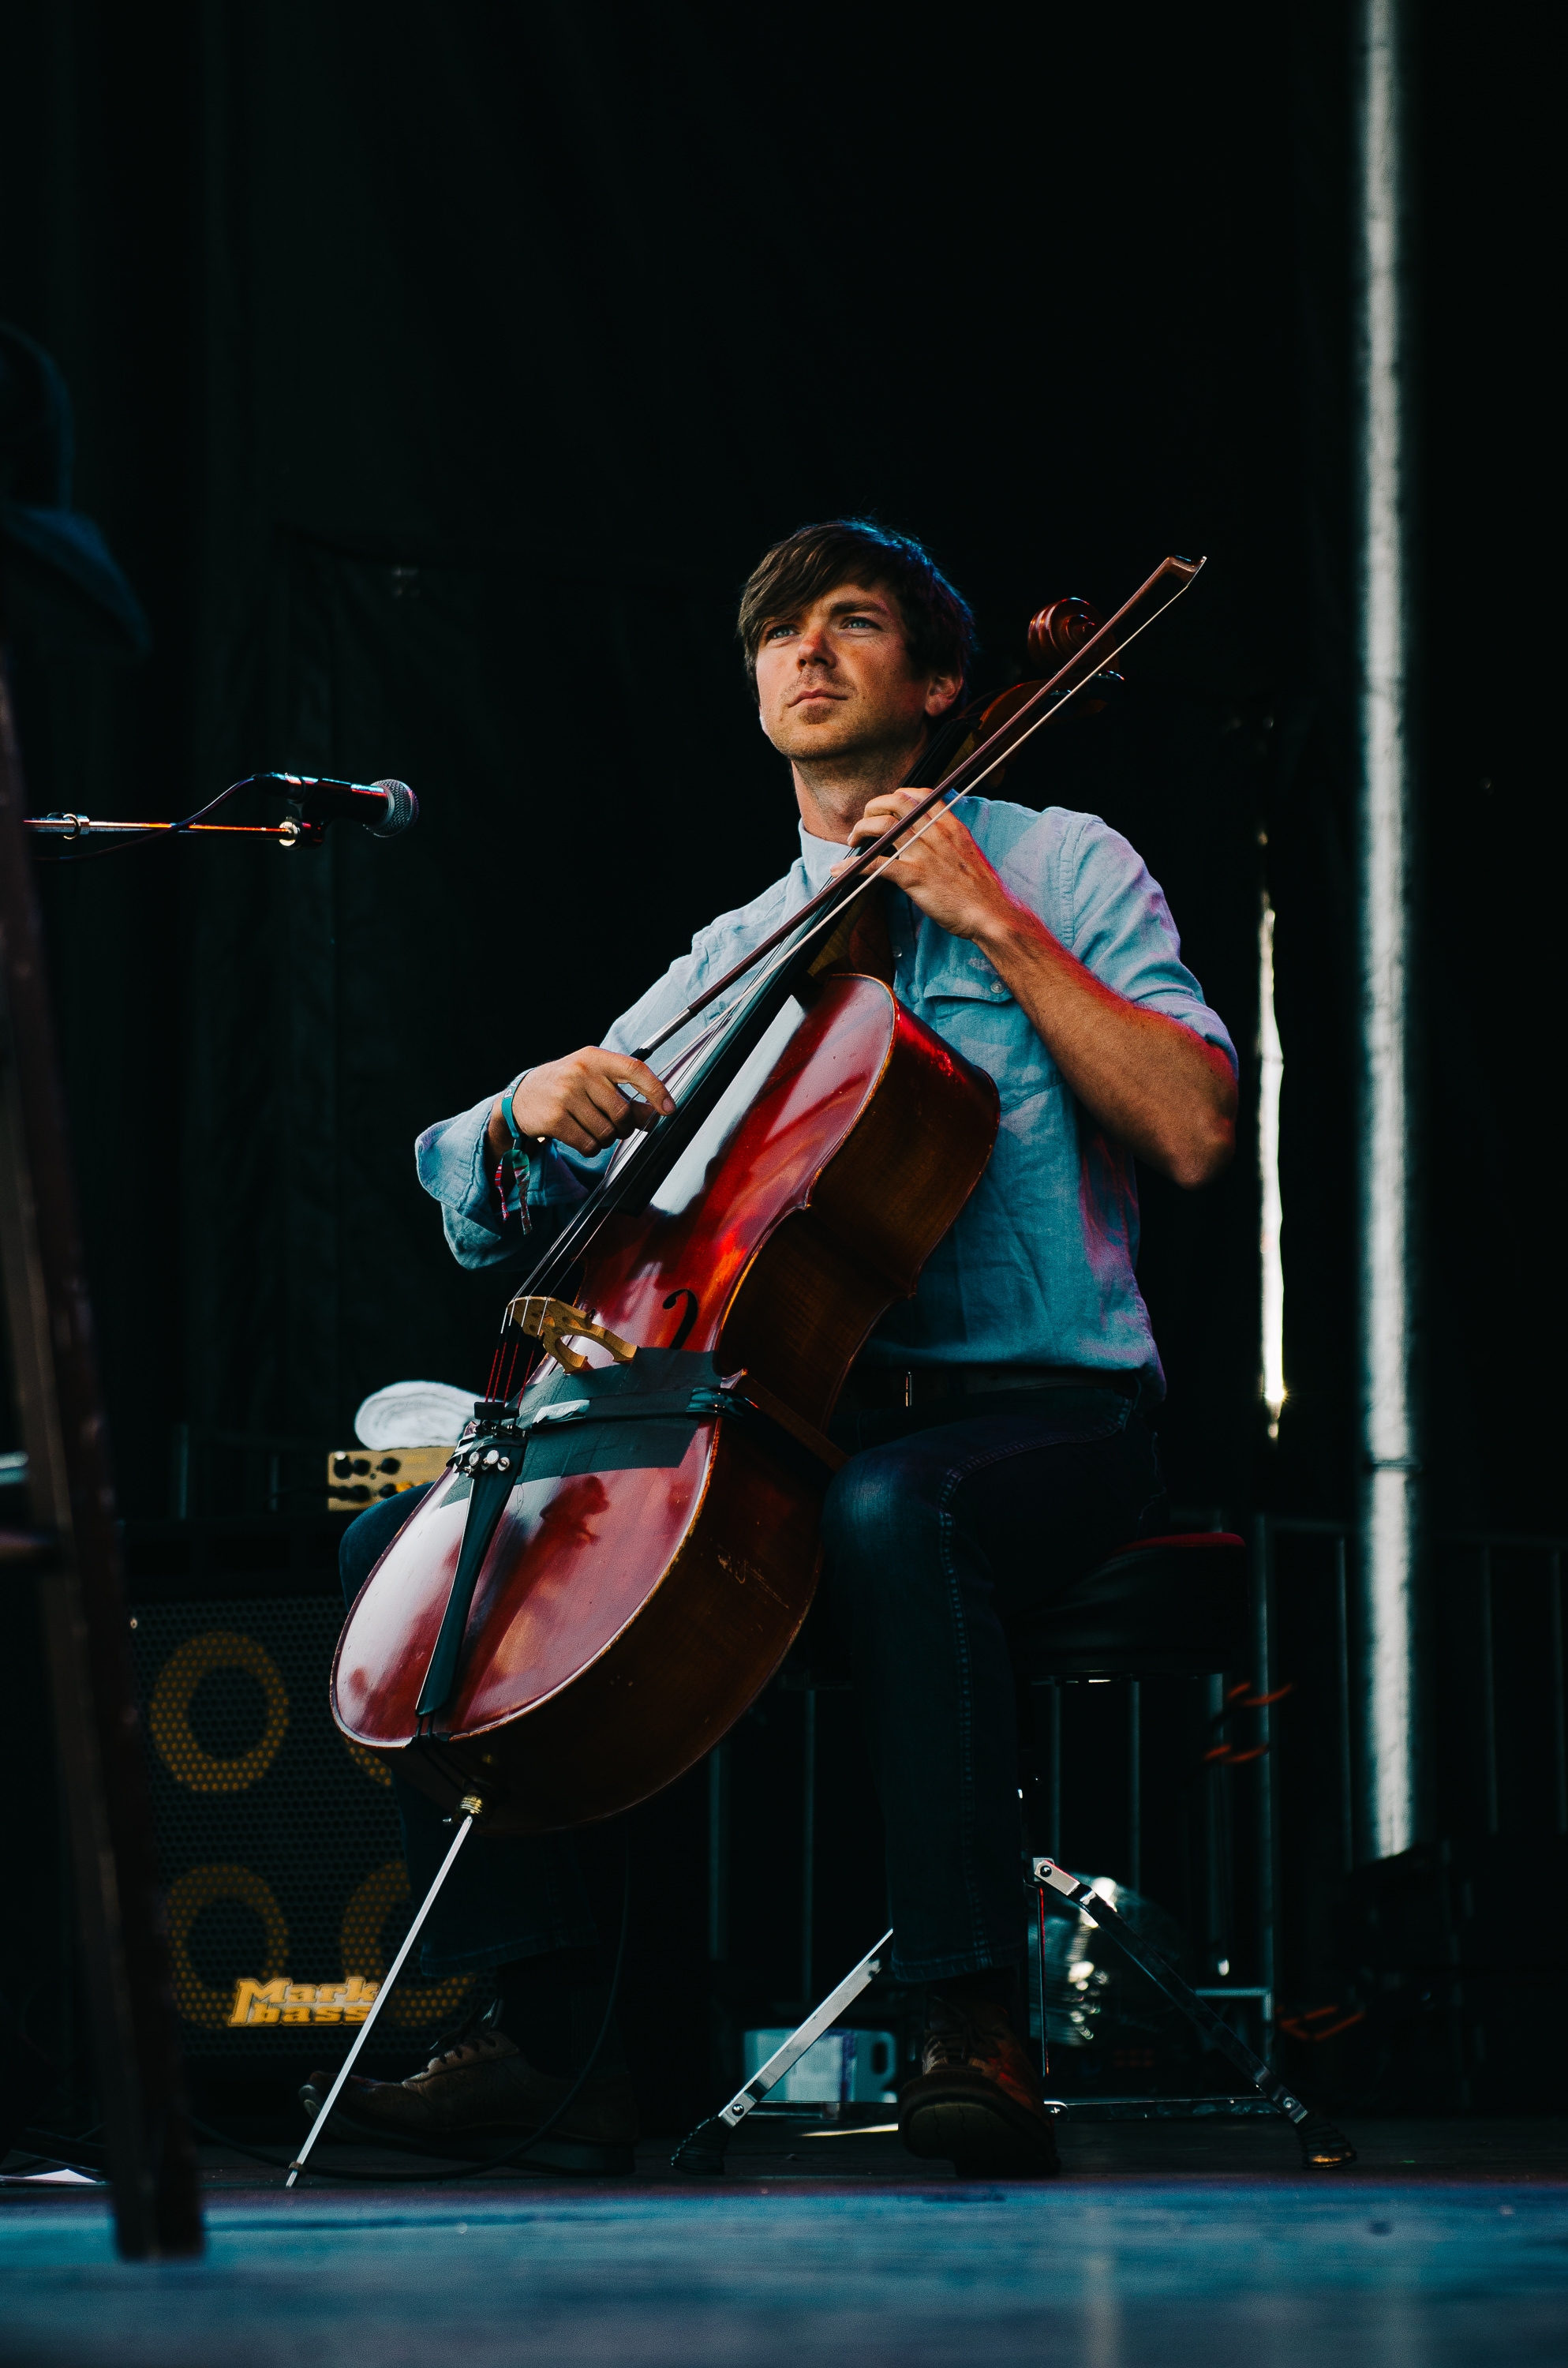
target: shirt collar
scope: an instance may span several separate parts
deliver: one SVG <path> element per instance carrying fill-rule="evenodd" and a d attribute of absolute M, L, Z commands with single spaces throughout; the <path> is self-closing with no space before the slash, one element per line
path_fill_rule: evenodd
<path fill-rule="evenodd" d="M 808 833 L 802 822 L 799 826 L 801 856 L 811 894 L 814 895 L 827 883 L 833 866 L 846 858 L 849 851 L 842 843 L 828 840 Z"/>

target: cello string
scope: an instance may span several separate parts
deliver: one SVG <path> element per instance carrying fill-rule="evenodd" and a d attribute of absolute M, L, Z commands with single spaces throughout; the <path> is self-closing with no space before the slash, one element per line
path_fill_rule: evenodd
<path fill-rule="evenodd" d="M 1159 584 L 1172 562 L 1164 562 L 1113 617 L 1078 650 L 1036 695 L 1037 713 L 1026 707 L 951 770 L 930 793 L 930 810 L 902 843 L 910 846 L 943 814 L 974 791 L 1085 687 L 1104 666 L 1128 647 L 1188 587 L 1204 563 L 1200 559 L 1149 612 L 1113 640 L 1120 620 Z M 779 972 L 792 962 L 824 930 L 839 919 L 855 896 L 881 878 L 901 852 L 896 845 L 873 870 L 856 870 L 832 884 L 842 894 L 821 891 L 822 907 L 814 898 L 759 975 L 748 979 L 748 990 L 737 1003 L 724 1008 L 719 1042 L 687 1086 L 686 1102 L 699 1091 L 732 1032 L 737 1032 Z M 605 1217 L 599 1206 L 608 1177 L 550 1250 L 530 1281 L 533 1288 L 544 1290 L 581 1256 Z M 768 941 L 660 1030 L 632 1057 L 645 1059 L 759 959 Z M 1074 664 L 1085 666 L 1080 678 L 1051 698 L 1062 677 Z M 854 860 L 869 868 L 881 841 L 874 839 Z M 638 1154 L 634 1148 L 616 1180 L 633 1168 Z M 882 837 L 892 838 L 907 825 L 892 824 Z M 949 784 L 965 775 L 962 786 L 944 799 Z M 1090 666 L 1084 662 L 1098 643 L 1105 643 Z M 643 1144 L 654 1140 L 657 1129 L 643 1134 Z M 981 764 L 992 747 L 996 753 Z"/>
<path fill-rule="evenodd" d="M 853 894 L 830 905 L 778 949 L 764 969 L 748 980 L 745 993 L 736 1004 L 723 1008 L 717 1020 L 704 1033 L 712 1033 L 715 1026 L 723 1029 L 720 1042 L 714 1049 L 715 1057 L 722 1050 L 723 1036 L 738 1026 L 766 994 L 769 985 L 778 973 L 792 963 L 815 938 L 836 922 L 854 897 L 881 879 L 891 864 L 900 859 L 896 847 L 874 872 L 852 882 Z M 964 796 L 994 770 L 1050 714 L 1056 713 L 1079 686 L 1074 686 L 1012 742 L 970 783 L 957 791 L 949 803 L 936 804 L 917 829 L 903 844 L 910 845 Z M 573 1227 L 552 1246 L 549 1269 L 555 1277 L 582 1253 L 577 1237 L 578 1228 L 585 1228 L 588 1240 L 597 1225 L 597 1214 L 591 1202 L 577 1217 Z M 649 1050 L 666 1041 L 687 1015 L 683 1015 L 653 1039 Z M 687 1087 L 687 1097 L 700 1086 L 705 1068 Z M 671 1070 L 693 1049 L 686 1045 Z M 652 1139 L 652 1130 L 642 1138 L 644 1144 Z M 681 1098 L 671 1093 L 679 1109 Z M 627 1164 L 637 1156 L 634 1147 Z M 509 1395 L 509 1380 L 504 1394 Z"/>
<path fill-rule="evenodd" d="M 506 1335 L 504 1330 L 497 1341 L 486 1385 L 485 1397 L 493 1400 L 496 1394 L 496 1388 L 502 1359 L 506 1344 Z"/>
<path fill-rule="evenodd" d="M 879 863 L 876 869 L 853 875 L 843 875 L 832 884 L 847 888 L 853 893 L 809 919 L 775 954 L 766 967 L 750 982 L 754 993 L 761 993 L 769 980 L 801 954 L 815 939 L 839 920 L 852 899 L 882 879 L 891 867 L 937 822 L 1016 754 L 1034 733 L 1063 709 L 1069 700 L 1094 677 L 1086 675 L 1084 681 L 1070 687 L 1002 747 L 982 770 L 961 784 L 945 802 L 934 803 L 925 816 Z M 655 1049 L 699 1007 L 694 1005 L 650 1040 L 649 1050 Z M 903 826 L 895 823 L 866 847 L 851 850 L 851 857 L 864 857 Z M 954 767 L 932 793 L 939 801 L 950 781 L 964 767 Z M 992 735 L 996 741 L 1014 729 L 1016 717 Z M 748 1008 L 746 1004 L 724 1007 L 725 1017 Z M 965 761 L 966 766 L 984 752 L 986 743 Z"/>
<path fill-rule="evenodd" d="M 773 959 L 752 983 L 761 985 L 808 944 L 820 930 L 840 918 L 853 894 L 874 882 L 895 856 L 888 855 L 877 871 L 863 871 L 832 881 L 829 887 L 851 892 L 826 905 L 811 928 L 797 931 L 777 949 Z M 983 771 L 956 790 L 944 804 L 933 804 L 923 829 L 942 812 L 949 812 L 1013 754 L 1049 718 L 1058 713 L 1081 685 L 1075 685 L 1063 693 L 1010 742 Z M 641 1050 L 639 1057 L 645 1059 L 704 1008 L 707 997 L 699 997 L 659 1030 Z M 941 798 L 950 781 L 965 768 L 957 766 L 929 792 L 934 801 Z M 853 859 L 863 863 L 870 861 L 880 838 L 852 851 Z M 811 900 L 800 920 L 815 914 L 819 897 L 830 894 L 826 888 Z M 744 958 L 731 976 L 746 974 Z M 1012 726 L 1005 724 L 993 737 L 999 740 Z M 884 839 L 901 825 L 892 825 L 880 836 Z M 724 1007 L 727 1013 L 745 1007 L 737 1005 Z M 722 993 L 724 981 L 709 993 Z M 984 751 L 976 750 L 966 764 Z M 760 956 L 761 949 L 750 958 L 755 962 Z"/>
<path fill-rule="evenodd" d="M 1024 707 L 952 768 L 927 796 L 932 804 L 962 778 L 965 786 L 948 799 L 949 808 L 1024 744 L 1043 723 L 1055 715 L 1102 667 L 1133 643 L 1188 586 L 1204 564 L 1165 560 L 1115 614 L 1071 655 Z M 778 943 L 790 925 L 785 924 L 653 1036 L 633 1057 L 644 1058 Z M 1141 620 L 1119 631 L 1174 566 L 1188 570 Z M 882 836 L 857 851 L 857 863 L 868 863 L 902 825 L 892 824 Z M 849 892 L 864 882 L 858 871 L 835 884 Z M 1078 679 L 1059 691 L 1063 677 L 1078 666 L 1084 669 Z M 833 892 L 824 888 L 803 910 L 808 915 Z M 827 908 L 831 916 L 841 912 L 848 900 L 847 893 Z M 981 770 L 973 770 L 992 749 L 997 751 Z"/>
<path fill-rule="evenodd" d="M 720 1019 L 725 1023 L 714 1057 L 722 1052 L 723 1036 L 740 1026 L 747 1013 L 753 1010 L 778 973 L 795 962 L 814 939 L 836 923 L 855 896 L 881 878 L 892 862 L 900 859 L 897 846 L 871 871 L 842 879 L 832 884 L 846 893 L 829 901 L 822 910 L 813 910 L 816 899 L 801 918 L 804 926 L 798 925 L 760 972 L 748 978 L 746 990 L 736 1003 L 724 1008 Z M 1017 717 L 1014 718 L 939 782 L 932 793 L 934 803 L 923 821 L 902 843 L 910 846 L 944 813 L 949 813 L 1020 748 L 1045 722 L 1059 712 L 1094 676 L 1087 671 L 1080 682 L 1068 687 L 1019 730 Z M 591 1201 L 580 1213 L 571 1228 L 553 1247 L 549 1265 L 556 1275 L 580 1255 L 586 1239 L 590 1239 L 599 1219 Z M 642 1050 L 642 1057 L 666 1041 L 690 1018 L 697 1015 L 706 998 L 700 998 L 655 1034 Z M 1006 744 L 945 802 L 942 794 L 957 774 L 968 771 L 990 746 L 1007 735 Z M 1166 601 L 1119 643 L 1112 655 L 1119 655 L 1170 602 Z M 687 1087 L 687 1098 L 700 1087 L 707 1063 Z M 869 858 L 879 841 L 872 841 L 869 848 L 858 850 L 862 861 Z M 890 837 L 901 826 L 894 824 L 883 837 Z M 653 1139 L 652 1131 L 642 1138 L 645 1143 Z M 692 1048 L 683 1047 L 681 1058 Z M 1170 596 L 1173 600 L 1183 586 Z"/>
<path fill-rule="evenodd" d="M 1082 683 L 1072 685 L 1020 731 L 1017 730 L 1017 718 L 1013 718 L 960 766 L 955 766 L 929 794 L 939 802 L 952 780 L 1006 733 L 1014 734 L 980 772 L 959 787 L 945 803 L 933 803 L 923 820 L 883 858 L 877 869 L 835 878 L 829 886 L 848 892 L 818 911 L 818 902 L 829 890 L 819 891 L 798 918 L 796 930 L 778 947 L 767 965 L 749 979 L 745 999 L 722 1007 L 717 1024 L 740 1019 L 774 976 L 810 945 L 816 937 L 839 920 L 854 898 L 877 882 L 906 848 L 1016 753 L 1033 734 L 1058 712 L 1094 677 L 1086 675 Z M 699 998 L 661 1029 L 636 1057 L 647 1057 L 703 1008 L 706 998 Z M 853 849 L 846 860 L 867 860 L 882 840 L 905 826 L 895 823 L 867 846 Z M 677 1058 L 687 1058 L 693 1047 L 687 1044 Z M 744 975 L 744 962 L 732 974 Z"/>
<path fill-rule="evenodd" d="M 843 875 L 837 883 L 857 894 L 881 879 L 906 848 L 916 843 L 942 814 L 949 812 L 1017 753 L 1043 724 L 1060 713 L 1069 700 L 1094 680 L 1094 673 L 1087 673 L 1077 682 L 1070 685 L 1020 729 L 1018 715 L 1003 723 L 988 740 L 950 770 L 932 793 L 933 800 L 940 800 L 951 781 L 968 771 L 993 746 L 1006 737 L 1007 741 L 983 768 L 962 782 L 944 803 L 934 803 L 926 815 L 871 871 Z M 762 985 L 841 916 L 852 898 L 848 894 L 797 932 L 762 973 L 758 984 Z M 1167 598 L 1129 631 L 1105 656 L 1119 656 L 1167 609 L 1193 579 L 1189 578 L 1176 585 Z M 874 854 L 876 847 L 903 827 L 894 822 L 882 835 L 854 853 L 862 858 Z M 677 1019 L 651 1042 L 651 1048 L 666 1040 L 672 1030 L 682 1023 Z M 1040 701 L 1051 690 L 1065 667 L 1035 696 Z M 1100 635 L 1098 632 L 1068 663 L 1080 658 Z M 1114 617 L 1099 632 L 1110 632 L 1118 620 Z M 1144 586 L 1125 607 L 1131 608 L 1148 586 Z M 701 1009 L 701 1000 L 687 1008 L 689 1013 Z M 1157 569 L 1152 582 L 1163 572 Z M 1028 715 L 1028 706 L 1019 714 Z"/>
<path fill-rule="evenodd" d="M 1006 750 L 1001 752 L 975 780 L 961 786 L 947 803 L 933 806 L 923 821 L 881 860 L 877 869 L 857 876 L 849 882 L 857 895 L 876 883 L 901 857 L 904 849 L 914 845 L 942 815 L 951 812 L 958 803 L 971 793 L 1000 765 L 1006 761 L 1031 732 L 1047 720 L 1047 714 L 1055 714 L 1074 692 L 1071 690 Z M 760 993 L 773 977 L 803 951 L 816 938 L 840 919 L 851 898 L 846 898 L 843 904 L 835 905 L 812 919 L 781 948 L 751 983 L 754 993 Z M 726 1014 L 747 1008 L 744 1005 L 726 1007 Z M 663 1030 L 653 1044 L 666 1040 L 667 1032 Z M 946 785 L 937 784 L 938 794 Z"/>

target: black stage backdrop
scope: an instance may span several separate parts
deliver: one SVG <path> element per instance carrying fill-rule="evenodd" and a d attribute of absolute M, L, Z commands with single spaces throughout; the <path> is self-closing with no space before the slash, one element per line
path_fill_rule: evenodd
<path fill-rule="evenodd" d="M 339 829 L 320 854 L 151 848 L 46 874 L 46 906 L 123 1506 L 162 1514 L 175 1425 L 337 1444 L 363 1392 L 400 1375 L 483 1378 L 502 1291 L 456 1269 L 412 1168 L 415 1131 L 598 1031 L 706 920 L 776 877 L 794 844 L 787 781 L 756 730 L 730 636 L 736 590 L 766 541 L 808 519 L 859 509 L 925 536 L 980 610 L 985 683 L 1017 675 L 1028 617 L 1062 591 L 1114 604 L 1169 550 L 1209 553 L 1200 586 L 1130 657 L 1122 702 L 1044 741 L 1008 793 L 1095 809 L 1130 834 L 1168 891 L 1191 961 L 1242 1049 L 1242 1155 L 1223 1184 L 1192 1198 L 1146 1178 L 1143 1278 L 1171 1382 L 1162 1444 L 1179 1501 L 1344 1516 L 1355 1497 L 1354 943 L 1349 568 L 1349 8 L 1340 0 L 1078 18 L 1021 8 L 782 18 L 712 6 L 190 0 L 13 0 L 0 19 L 0 313 L 55 353 L 77 399 L 79 506 L 101 520 L 153 618 L 154 652 L 140 668 L 23 649 L 17 686 L 36 807 L 170 817 L 259 767 L 407 777 L 423 801 L 418 829 L 390 846 Z M 1425 690 L 1426 1341 L 1434 1520 L 1556 1527 L 1555 1093 L 1561 839 L 1540 642 L 1547 566 L 1537 554 L 1546 379 L 1528 237 L 1544 177 L 1546 74 L 1528 12 L 1494 55 L 1452 0 L 1421 9 Z M 641 1813 L 630 2044 L 652 2124 L 677 2128 L 710 2108 L 709 1982 L 751 2021 L 778 2019 L 794 1951 L 793 1702 L 769 1695 L 734 1738 L 735 1900 L 724 1980 L 704 1964 L 703 1771 Z M 1265 886 L 1278 912 L 1289 1405 L 1270 1447 L 1257 1394 L 1256 931 Z M 846 1720 L 824 1715 L 819 1977 L 853 1960 L 880 1910 L 875 1815 Z M 1120 1797 L 1108 1762 L 1073 1830 L 1085 1863 L 1113 1862 Z"/>
<path fill-rule="evenodd" d="M 987 680 L 1017 672 L 1027 617 L 1062 590 L 1114 604 L 1170 549 L 1210 554 L 1199 588 L 1134 655 L 1120 711 L 1063 731 L 1015 777 L 1012 794 L 1089 806 L 1130 832 L 1167 888 L 1193 963 L 1243 1051 L 1243 1156 L 1222 1186 L 1192 1201 L 1149 1183 L 1143 1272 L 1170 1375 L 1166 1460 L 1179 1498 L 1339 1513 L 1353 1498 L 1353 985 L 1348 668 L 1348 17 L 1339 5 L 1080 22 L 1014 9 L 788 24 L 724 8 L 291 0 L 128 11 L 97 0 L 15 0 L 3 60 L 4 313 L 55 352 L 77 397 L 80 507 L 101 518 L 152 614 L 157 646 L 140 670 L 23 654 L 17 681 L 36 805 L 172 816 L 261 765 L 409 778 L 423 801 L 419 829 L 390 847 L 340 829 L 322 854 L 146 849 L 51 874 L 47 902 L 124 1505 L 162 1511 L 174 1422 L 339 1441 L 363 1391 L 405 1373 L 482 1380 L 500 1292 L 455 1270 L 411 1167 L 413 1134 L 532 1060 L 592 1037 L 710 916 L 775 877 L 792 848 L 787 784 L 755 727 L 730 637 L 735 590 L 764 542 L 810 518 L 861 509 L 925 536 L 982 613 Z M 1540 1353 L 1560 1328 L 1551 1110 L 1557 853 L 1528 551 L 1541 436 L 1536 313 L 1510 226 L 1528 212 L 1535 138 L 1527 42 L 1496 63 L 1455 6 L 1423 10 L 1426 685 L 1428 1342 L 1436 1517 L 1536 1526 L 1554 1517 L 1554 1424 Z M 1256 933 L 1265 883 L 1278 911 L 1290 1401 L 1277 1448 L 1266 1443 L 1256 1383 Z"/>

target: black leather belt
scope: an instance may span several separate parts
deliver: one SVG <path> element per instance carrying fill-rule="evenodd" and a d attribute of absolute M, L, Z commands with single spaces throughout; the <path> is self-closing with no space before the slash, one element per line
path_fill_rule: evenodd
<path fill-rule="evenodd" d="M 1037 1365 L 981 1363 L 967 1365 L 918 1366 L 910 1368 L 858 1365 L 850 1375 L 840 1401 L 841 1410 L 900 1407 L 915 1408 L 951 1398 L 993 1395 L 1003 1392 L 1071 1388 L 1109 1389 L 1134 1399 L 1142 1395 L 1142 1375 L 1126 1369 L 1075 1369 Z"/>

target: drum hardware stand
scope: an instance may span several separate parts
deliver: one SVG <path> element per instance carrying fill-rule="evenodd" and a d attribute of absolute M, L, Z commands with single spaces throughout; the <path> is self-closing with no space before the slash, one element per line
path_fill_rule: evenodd
<path fill-rule="evenodd" d="M 346 2084 L 390 1994 L 472 1829 L 484 1810 L 481 1796 L 470 1793 L 460 1801 L 461 1821 L 438 1870 L 369 2009 L 296 2157 L 289 2167 L 284 2189 L 292 2190 L 319 2136 L 325 2133 L 335 2101 Z"/>
<path fill-rule="evenodd" d="M 1244 2075 L 1267 2105 L 1292 2123 L 1307 2168 L 1336 2168 L 1356 2160 L 1355 2149 L 1332 2123 L 1300 2101 L 1203 1998 L 1195 1992 L 1150 1941 L 1134 1930 L 1099 1894 L 1048 1858 L 1035 1857 L 1026 1889 L 1033 1896 L 1042 1935 L 1046 1904 L 1082 1915 L 1110 1936 L 1130 1962 L 1147 1976 Z M 721 2175 L 730 2135 L 881 1970 L 893 1937 L 891 1930 L 715 2116 L 699 2125 L 676 2148 L 671 2167 L 691 2175 Z"/>
<path fill-rule="evenodd" d="M 203 2241 L 197 2168 L 173 2012 L 167 1947 L 162 1932 L 154 1842 L 86 1281 L 36 901 L 24 829 L 23 786 L 4 672 L 0 664 L 0 1247 L 12 1364 L 27 1451 L 31 1530 L 0 1538 L 0 1565 L 36 1578 L 68 1824 L 97 2088 L 101 2100 L 119 2248 L 129 2260 L 199 2254 Z"/>
<path fill-rule="evenodd" d="M 1355 2147 L 1331 2122 L 1298 2100 L 1199 1992 L 1195 1992 L 1149 1938 L 1136 1932 L 1098 1892 L 1045 1856 L 1032 1858 L 1032 1878 L 1026 1886 L 1037 1895 L 1041 1942 L 1047 1902 L 1064 1913 L 1074 1911 L 1109 1935 L 1124 1955 L 1193 2023 L 1202 2038 L 1239 2069 L 1256 2091 L 1293 2124 L 1306 2168 L 1335 2168 L 1357 2160 Z M 1043 1987 L 1044 1948 L 1040 1952 L 1040 2000 L 1042 2047 L 1045 2030 Z"/>

